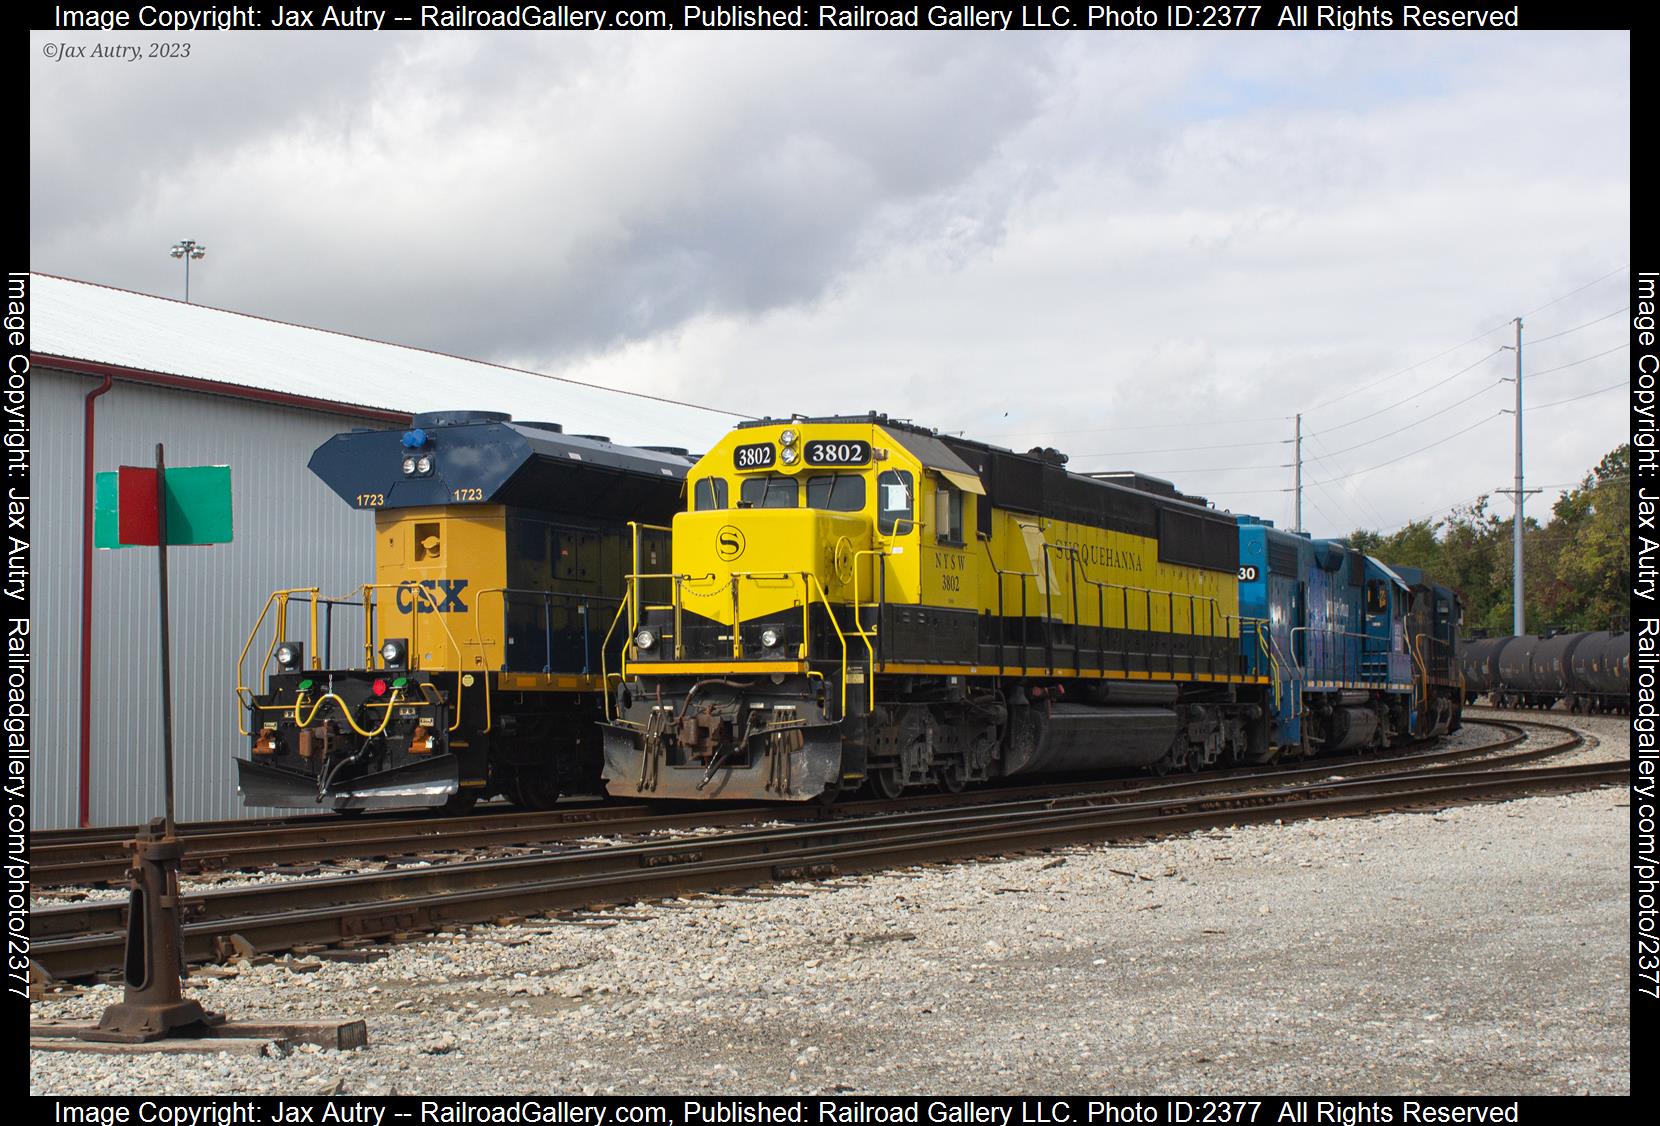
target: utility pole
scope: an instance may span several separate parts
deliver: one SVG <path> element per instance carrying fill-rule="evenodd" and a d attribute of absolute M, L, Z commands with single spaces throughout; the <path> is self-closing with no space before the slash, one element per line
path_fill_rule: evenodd
<path fill-rule="evenodd" d="M 1530 492 L 1536 493 L 1542 490 L 1525 490 L 1523 448 L 1523 402 L 1522 319 L 1518 317 L 1514 319 L 1516 330 L 1514 350 L 1516 354 L 1515 385 L 1515 409 L 1514 488 L 1497 492 L 1512 494 L 1515 505 L 1513 531 L 1513 636 L 1522 636 L 1525 632 L 1524 577 L 1524 555 L 1523 546 L 1525 497 Z"/>
<path fill-rule="evenodd" d="M 1302 485 L 1301 428 L 1301 416 L 1299 412 L 1295 417 L 1294 491 L 1295 496 L 1294 519 L 1294 531 L 1300 534 L 1303 530 L 1302 501 Z"/>
<path fill-rule="evenodd" d="M 1515 320 L 1516 329 L 1515 422 L 1515 503 L 1513 538 L 1513 635 L 1520 636 L 1525 633 L 1524 579 L 1524 561 L 1523 546 L 1525 494 L 1524 485 L 1523 436 L 1523 408 L 1522 319 L 1518 316 Z"/>

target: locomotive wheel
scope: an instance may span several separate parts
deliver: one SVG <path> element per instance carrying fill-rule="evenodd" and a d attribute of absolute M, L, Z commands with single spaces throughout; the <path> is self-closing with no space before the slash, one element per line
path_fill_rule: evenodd
<path fill-rule="evenodd" d="M 547 772 L 529 771 L 519 771 L 515 776 L 510 793 L 511 799 L 515 805 L 531 810 L 547 810 L 553 808 L 560 794 L 557 779 Z"/>
<path fill-rule="evenodd" d="M 867 780 L 874 796 L 881 800 L 895 800 L 904 791 L 905 787 L 898 764 L 891 766 L 879 767 L 870 771 Z"/>
<path fill-rule="evenodd" d="M 962 792 L 966 784 L 963 770 L 960 764 L 953 762 L 944 764 L 940 767 L 936 775 L 936 782 L 941 792 L 948 794 L 956 794 Z"/>

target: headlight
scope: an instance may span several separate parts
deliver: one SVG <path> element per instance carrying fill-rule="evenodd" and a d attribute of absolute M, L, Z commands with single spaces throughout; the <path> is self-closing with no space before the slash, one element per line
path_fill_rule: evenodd
<path fill-rule="evenodd" d="M 656 644 L 657 636 L 650 628 L 641 628 L 636 634 L 634 639 L 637 647 L 643 651 L 651 649 Z"/>
<path fill-rule="evenodd" d="M 785 446 L 780 453 L 781 460 L 786 464 L 793 464 L 797 461 L 799 454 L 797 449 L 792 446 Z"/>
<path fill-rule="evenodd" d="M 792 446 L 797 442 L 799 435 L 794 429 L 786 429 L 780 436 L 780 441 L 783 446 Z"/>
<path fill-rule="evenodd" d="M 282 642 L 276 649 L 275 656 L 279 666 L 285 670 L 292 670 L 298 668 L 301 662 L 302 650 L 298 643 Z"/>
<path fill-rule="evenodd" d="M 416 462 L 416 472 L 421 475 L 426 475 L 430 473 L 432 469 L 432 460 L 430 456 L 426 455 L 422 455 Z"/>
<path fill-rule="evenodd" d="M 407 476 L 411 476 L 415 474 L 416 470 L 416 460 L 412 457 L 405 457 L 402 462 L 402 472 Z"/>
<path fill-rule="evenodd" d="M 403 668 L 407 662 L 407 641 L 403 639 L 387 639 L 379 650 L 385 664 L 389 668 Z"/>
<path fill-rule="evenodd" d="M 762 645 L 766 648 L 776 648 L 780 642 L 780 635 L 776 629 L 768 628 L 762 630 L 760 634 L 760 638 Z"/>

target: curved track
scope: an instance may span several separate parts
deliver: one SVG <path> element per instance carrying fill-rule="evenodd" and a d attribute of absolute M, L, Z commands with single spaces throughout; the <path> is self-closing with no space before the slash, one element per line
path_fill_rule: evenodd
<path fill-rule="evenodd" d="M 266 953 L 306 945 L 407 935 L 531 912 L 545 913 L 608 902 L 828 876 L 842 872 L 1104 840 L 1144 837 L 1217 825 L 1296 817 L 1346 815 L 1621 783 L 1629 765 L 1619 762 L 1524 768 L 1516 764 L 1579 748 L 1584 737 L 1553 724 L 1509 723 L 1508 747 L 1524 740 L 1528 726 L 1567 735 L 1549 744 L 1496 754 L 1494 745 L 1375 762 L 1378 770 L 1356 771 L 1351 763 L 1335 776 L 1329 763 L 1263 777 L 1169 781 L 1093 794 L 1053 795 L 862 815 L 845 810 L 825 821 L 581 849 L 549 850 L 521 856 L 236 888 L 183 897 L 185 954 L 193 962 L 222 957 L 240 941 Z M 35 911 L 30 929 L 34 956 L 53 975 L 72 978 L 114 970 L 122 961 L 126 903 L 113 901 Z M 1453 769 L 1453 757 L 1492 756 Z"/>
<path fill-rule="evenodd" d="M 1513 735 L 1487 747 L 1334 757 L 1301 767 L 1265 766 L 1206 772 L 1185 783 L 1149 781 L 1148 777 L 1063 783 L 1048 781 L 947 795 L 925 794 L 888 801 L 842 802 L 831 808 L 704 804 L 668 810 L 640 803 L 575 802 L 549 811 L 510 810 L 444 818 L 427 815 L 362 818 L 308 817 L 180 825 L 179 833 L 186 843 L 185 872 L 274 870 L 285 866 L 353 859 L 404 857 L 437 858 L 439 854 L 503 847 L 521 848 L 598 835 L 631 836 L 779 820 L 799 821 L 946 806 L 955 807 L 1049 796 L 1141 792 L 1150 785 L 1158 789 L 1236 784 L 1239 779 L 1320 777 L 1337 770 L 1374 771 L 1400 763 L 1454 761 L 1510 747 L 1520 740 L 1520 728 L 1494 723 Z M 129 864 L 127 842 L 137 830 L 124 827 L 110 830 L 68 830 L 35 838 L 31 852 L 33 884 L 45 888 L 121 881 Z"/>

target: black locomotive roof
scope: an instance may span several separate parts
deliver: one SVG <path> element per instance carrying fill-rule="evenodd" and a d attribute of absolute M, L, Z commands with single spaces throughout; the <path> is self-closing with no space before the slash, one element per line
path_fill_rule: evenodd
<path fill-rule="evenodd" d="M 1022 512 L 1158 539 L 1161 560 L 1230 572 L 1238 566 L 1238 532 L 1232 516 L 1209 508 L 1203 498 L 1161 494 L 1121 483 L 1066 470 L 1066 455 L 1050 448 L 1023 453 L 971 439 L 946 434 L 875 412 L 865 414 L 752 420 L 737 424 L 739 428 L 788 424 L 866 423 L 880 426 L 921 447 L 931 444 L 941 445 L 963 463 L 964 469 L 980 478 L 992 507 Z"/>
<path fill-rule="evenodd" d="M 416 416 L 408 430 L 358 431 L 333 436 L 313 453 L 308 466 L 345 501 L 356 507 L 370 506 L 363 497 L 377 497 L 376 507 L 400 508 L 468 503 L 500 504 L 585 515 L 665 520 L 678 510 L 684 478 L 693 460 L 684 454 L 620 445 L 595 436 L 566 435 L 552 423 L 513 423 L 508 416 L 484 412 L 439 412 Z M 406 475 L 402 468 L 406 458 L 430 457 L 432 470 L 426 475 Z"/>

